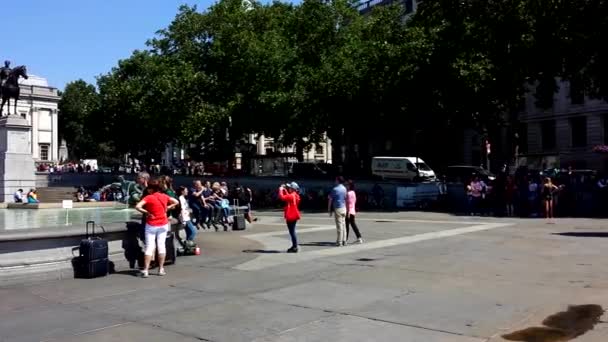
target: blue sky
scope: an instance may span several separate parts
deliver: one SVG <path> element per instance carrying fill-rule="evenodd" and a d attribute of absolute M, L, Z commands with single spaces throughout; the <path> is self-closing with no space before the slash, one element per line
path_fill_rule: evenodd
<path fill-rule="evenodd" d="M 12 61 L 12 66 L 27 65 L 29 73 L 47 78 L 51 86 L 63 89 L 66 83 L 81 78 L 91 83 L 95 82 L 95 77 L 110 70 L 120 59 L 128 57 L 134 49 L 144 49 L 146 40 L 154 36 L 156 31 L 167 26 L 172 20 L 181 4 L 197 5 L 199 10 L 208 8 L 215 0 L 196 1 L 192 0 L 3 0 L 0 4 L 0 26 L 4 32 L 0 37 L 0 62 L 8 59 Z"/>

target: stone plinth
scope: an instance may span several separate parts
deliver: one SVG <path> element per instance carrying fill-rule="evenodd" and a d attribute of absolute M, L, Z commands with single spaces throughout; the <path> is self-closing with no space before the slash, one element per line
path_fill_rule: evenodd
<path fill-rule="evenodd" d="M 35 164 L 31 152 L 31 148 L 29 144 L 29 138 L 31 134 L 31 126 L 26 119 L 15 115 L 0 117 L 0 202 L 13 202 L 13 196 L 14 192 L 21 188 L 26 193 L 30 188 L 34 188 L 36 183 L 35 170 Z"/>

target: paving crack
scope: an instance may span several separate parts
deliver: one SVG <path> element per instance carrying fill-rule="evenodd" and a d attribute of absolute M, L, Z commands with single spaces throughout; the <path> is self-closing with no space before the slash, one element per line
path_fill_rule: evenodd
<path fill-rule="evenodd" d="M 320 310 L 326 313 L 334 315 L 348 316 L 358 318 L 365 319 L 378 322 L 397 325 L 405 327 L 420 329 L 422 330 L 447 334 L 455 336 L 470 337 L 480 339 L 480 341 L 488 339 L 486 337 L 474 335 L 468 335 L 461 333 L 445 330 L 432 328 L 419 325 L 405 323 L 387 320 L 359 315 L 347 312 L 329 309 L 325 309 L 307 306 L 299 304 L 286 303 L 280 302 L 276 302 L 285 305 L 312 310 Z M 407 295 L 411 293 L 407 293 L 403 295 Z M 268 301 L 273 301 L 269 300 L 265 299 Z"/>

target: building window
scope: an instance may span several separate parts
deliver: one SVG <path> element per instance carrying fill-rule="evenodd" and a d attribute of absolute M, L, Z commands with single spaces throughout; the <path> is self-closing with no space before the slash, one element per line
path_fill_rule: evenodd
<path fill-rule="evenodd" d="M 50 146 L 47 144 L 40 144 L 39 147 L 40 156 L 40 160 L 46 161 L 50 160 L 49 158 L 49 154 Z"/>
<path fill-rule="evenodd" d="M 578 117 L 570 119 L 570 123 L 572 140 L 572 147 L 587 147 L 587 117 Z"/>
<path fill-rule="evenodd" d="M 316 145 L 315 148 L 315 154 L 318 155 L 323 155 L 324 153 L 324 146 L 320 145 Z"/>
<path fill-rule="evenodd" d="M 577 76 L 578 77 L 572 77 L 569 82 L 570 82 L 570 96 L 571 104 L 577 105 L 580 104 L 584 104 L 584 99 L 585 95 L 584 90 L 584 84 L 581 78 Z"/>
<path fill-rule="evenodd" d="M 541 129 L 542 148 L 546 150 L 550 150 L 556 148 L 556 129 L 554 120 L 550 120 L 542 122 Z"/>

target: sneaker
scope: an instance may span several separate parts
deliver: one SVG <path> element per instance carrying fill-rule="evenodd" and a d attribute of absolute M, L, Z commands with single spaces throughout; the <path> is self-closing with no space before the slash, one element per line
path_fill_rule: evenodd
<path fill-rule="evenodd" d="M 342 246 L 341 242 L 336 242 L 335 246 L 337 247 L 341 247 Z"/>
<path fill-rule="evenodd" d="M 292 247 L 288 249 L 287 252 L 288 253 L 298 253 L 299 251 L 299 249 L 297 248 Z"/>
<path fill-rule="evenodd" d="M 165 276 L 166 274 L 166 273 L 164 269 L 165 268 L 161 269 L 160 269 L 158 273 L 159 276 Z"/>
<path fill-rule="evenodd" d="M 149 275 L 148 271 L 141 271 L 141 274 L 142 278 L 148 278 L 149 276 Z"/>
<path fill-rule="evenodd" d="M 365 241 L 361 238 L 358 238 L 356 241 L 357 244 L 361 244 Z"/>

